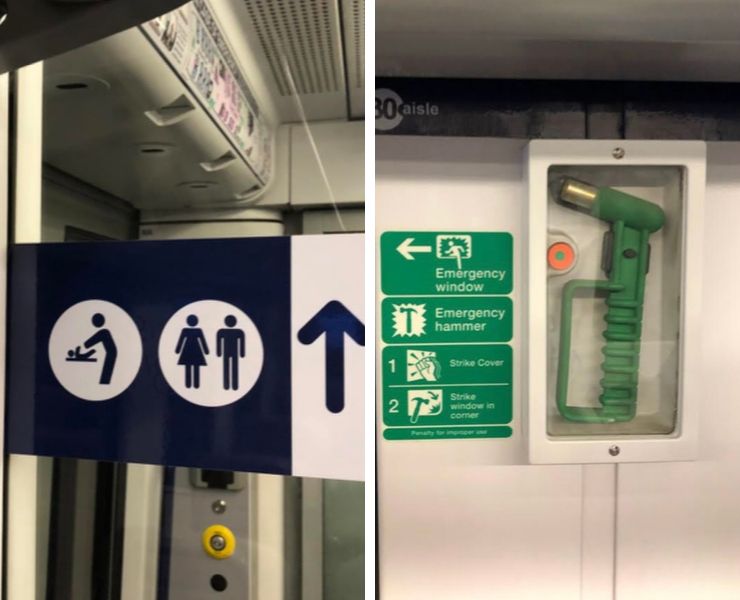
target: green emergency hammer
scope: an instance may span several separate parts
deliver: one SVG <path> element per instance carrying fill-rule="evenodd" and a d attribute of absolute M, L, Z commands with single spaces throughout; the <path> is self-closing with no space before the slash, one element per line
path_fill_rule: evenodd
<path fill-rule="evenodd" d="M 556 390 L 556 400 L 559 412 L 568 421 L 591 423 L 609 423 L 631 421 L 636 414 L 644 295 L 650 255 L 649 236 L 662 228 L 665 218 L 663 210 L 655 204 L 608 187 L 597 187 L 572 179 L 564 179 L 559 192 L 559 199 L 564 203 L 610 224 L 610 229 L 604 236 L 601 265 L 609 279 L 601 280 L 571 280 L 564 285 L 561 312 L 559 355 Z M 576 292 L 590 290 L 606 297 L 607 310 L 604 337 L 600 404 L 598 408 L 568 406 L 568 393 L 573 303 Z"/>

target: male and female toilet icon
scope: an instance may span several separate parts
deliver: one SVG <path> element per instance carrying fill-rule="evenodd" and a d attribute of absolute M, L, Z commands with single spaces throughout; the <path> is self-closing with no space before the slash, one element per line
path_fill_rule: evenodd
<path fill-rule="evenodd" d="M 185 367 L 185 388 L 200 388 L 200 368 L 207 365 L 206 357 L 209 353 L 209 348 L 204 333 L 198 326 L 199 321 L 197 315 L 189 315 L 186 320 L 188 327 L 183 328 L 175 350 L 179 357 L 178 364 Z M 227 315 L 224 320 L 225 328 L 218 330 L 216 337 L 216 355 L 223 358 L 223 386 L 225 390 L 239 390 L 239 371 L 238 367 L 239 359 L 245 357 L 246 351 L 244 330 L 236 329 L 237 319 L 232 315 Z"/>
<path fill-rule="evenodd" d="M 198 325 L 200 320 L 192 313 L 186 320 L 187 326 L 182 328 L 174 353 L 179 356 L 177 364 L 185 368 L 185 387 L 199 389 L 201 384 L 200 369 L 208 364 L 206 357 L 210 352 L 204 331 Z M 108 386 L 111 382 L 118 354 L 118 349 L 112 334 L 105 326 L 106 320 L 104 314 L 96 313 L 92 316 L 91 323 L 97 330 L 80 345 L 67 351 L 67 362 L 97 362 L 95 355 L 99 345 L 104 353 L 103 365 L 100 373 L 99 384 Z M 216 338 L 216 355 L 223 361 L 223 389 L 228 390 L 239 390 L 239 360 L 246 357 L 246 337 L 243 330 L 236 328 L 237 320 L 235 316 L 229 314 L 224 320 L 225 327 L 217 331 Z M 83 346 L 87 351 L 83 352 Z"/>

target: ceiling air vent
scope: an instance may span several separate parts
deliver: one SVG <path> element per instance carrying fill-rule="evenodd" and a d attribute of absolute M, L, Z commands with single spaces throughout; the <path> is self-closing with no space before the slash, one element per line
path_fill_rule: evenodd
<path fill-rule="evenodd" d="M 343 27 L 345 39 L 347 74 L 349 88 L 364 89 L 364 64 L 365 42 L 364 32 L 365 18 L 364 14 L 365 0 L 343 0 Z"/>
<path fill-rule="evenodd" d="M 280 94 L 287 97 L 293 93 L 285 70 L 289 70 L 296 89 L 300 95 L 340 92 L 343 86 L 340 22 L 336 0 L 244 0 L 249 15 L 257 34 L 258 40 L 267 59 Z"/>

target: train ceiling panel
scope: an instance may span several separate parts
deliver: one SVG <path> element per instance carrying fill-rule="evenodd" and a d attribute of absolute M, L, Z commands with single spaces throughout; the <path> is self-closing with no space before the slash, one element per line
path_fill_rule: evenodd
<path fill-rule="evenodd" d="M 328 0 L 300 0 L 296 1 L 278 0 L 246 0 L 245 4 L 281 96 L 333 93 L 341 93 L 344 82 L 342 76 L 340 35 L 337 27 L 331 25 L 337 21 L 336 4 Z"/>
<path fill-rule="evenodd" d="M 270 76 L 273 99 L 282 122 L 300 122 L 303 112 L 308 120 L 320 120 L 346 118 L 361 118 L 364 114 L 364 0 L 241 0 L 244 8 L 239 14 L 243 30 L 263 68 Z"/>
<path fill-rule="evenodd" d="M 364 0 L 284 0 L 197 0 L 169 16 L 45 61 L 44 120 L 44 160 L 54 167 L 141 208 L 162 208 L 239 205 L 249 201 L 257 190 L 269 184 L 275 164 L 274 132 L 279 123 L 298 121 L 303 113 L 309 121 L 363 116 L 363 78 L 362 69 Z M 210 45 L 222 51 L 201 56 L 193 41 L 212 26 L 223 32 L 224 45 L 214 36 Z M 244 98 L 239 107 L 232 106 L 233 89 Z M 213 72 L 204 85 L 202 65 Z M 204 27 L 193 27 L 195 17 Z M 288 177 L 288 173 L 276 173 L 274 177 Z"/>
<path fill-rule="evenodd" d="M 364 86 L 365 72 L 364 68 L 365 44 L 365 18 L 364 14 L 365 4 L 364 0 L 342 0 L 343 27 L 345 44 L 345 61 L 347 72 L 347 88 L 349 100 L 350 113 L 353 118 L 360 118 L 364 116 Z"/>
<path fill-rule="evenodd" d="M 194 22 L 199 13 L 187 12 L 170 19 L 135 28 L 44 62 L 44 160 L 54 167 L 139 207 L 189 207 L 237 204 L 241 198 L 269 183 L 272 167 L 272 126 L 266 122 L 254 99 L 241 92 L 241 86 L 229 67 L 229 56 L 216 52 L 214 43 L 207 43 L 208 53 L 190 43 L 209 34 L 202 19 L 196 28 Z M 187 48 L 193 52 L 187 64 L 201 65 L 195 70 L 175 68 L 176 61 L 166 60 L 167 52 L 183 57 Z M 193 73 L 196 81 L 187 81 Z"/>
<path fill-rule="evenodd" d="M 428 0 L 376 0 L 376 74 L 384 76 L 545 78 L 649 79 L 667 80 L 740 80 L 740 30 L 736 25 L 740 17 L 740 3 L 734 0 L 624 0 L 617 2 L 580 0 L 436 0 L 431 8 Z"/>

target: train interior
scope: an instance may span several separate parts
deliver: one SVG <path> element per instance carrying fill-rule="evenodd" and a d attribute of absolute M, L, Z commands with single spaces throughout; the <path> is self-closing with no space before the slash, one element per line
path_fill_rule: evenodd
<path fill-rule="evenodd" d="M 10 77 L 15 180 L 11 237 L 17 243 L 180 239 L 331 234 L 364 230 L 364 0 L 197 0 L 149 22 L 16 71 Z M 340 600 L 363 597 L 364 561 L 363 483 L 359 482 L 59 458 L 10 455 L 7 466 L 7 594 L 16 600 L 180 600 L 216 597 L 262 600 Z M 201 531 L 212 523 L 227 523 L 237 539 L 236 551 L 229 560 L 215 561 L 201 549 Z"/>

